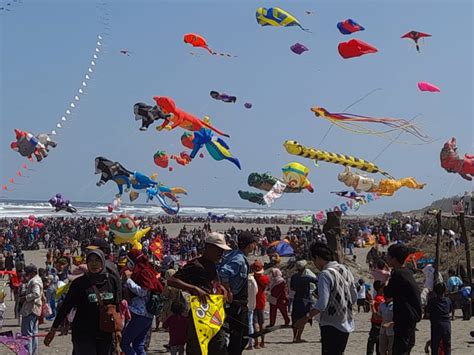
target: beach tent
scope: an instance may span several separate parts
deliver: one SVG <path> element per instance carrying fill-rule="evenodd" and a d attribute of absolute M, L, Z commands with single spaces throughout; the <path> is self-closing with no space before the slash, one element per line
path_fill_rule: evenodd
<path fill-rule="evenodd" d="M 294 250 L 287 240 L 283 240 L 279 242 L 275 249 L 276 253 L 280 256 L 293 256 L 294 254 Z"/>

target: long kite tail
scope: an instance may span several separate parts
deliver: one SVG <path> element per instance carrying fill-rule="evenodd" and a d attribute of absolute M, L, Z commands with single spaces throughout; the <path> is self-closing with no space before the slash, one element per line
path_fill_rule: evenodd
<path fill-rule="evenodd" d="M 225 137 L 229 137 L 231 136 L 221 131 L 209 124 L 201 120 L 201 122 L 205 127 L 210 129 L 216 133 Z"/>

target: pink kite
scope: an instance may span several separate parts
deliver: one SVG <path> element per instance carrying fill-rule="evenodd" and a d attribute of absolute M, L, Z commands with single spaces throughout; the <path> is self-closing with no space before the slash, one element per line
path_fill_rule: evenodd
<path fill-rule="evenodd" d="M 347 42 L 343 42 L 339 43 L 338 48 L 339 53 L 344 59 L 351 58 L 361 56 L 366 54 L 378 52 L 377 48 L 373 46 L 358 39 L 352 39 Z"/>
<path fill-rule="evenodd" d="M 418 82 L 418 86 L 419 90 L 423 91 L 434 92 L 440 92 L 440 88 L 428 82 Z"/>

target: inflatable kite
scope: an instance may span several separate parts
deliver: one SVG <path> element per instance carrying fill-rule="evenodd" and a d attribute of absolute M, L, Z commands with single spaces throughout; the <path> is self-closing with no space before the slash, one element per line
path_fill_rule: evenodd
<path fill-rule="evenodd" d="M 457 173 L 467 180 L 471 181 L 474 174 L 474 155 L 466 154 L 461 158 L 457 151 L 457 145 L 456 138 L 454 137 L 445 143 L 441 151 L 440 155 L 441 167 L 445 169 L 448 173 Z"/>
<path fill-rule="evenodd" d="M 289 13 L 282 9 L 277 7 L 271 8 L 265 8 L 261 7 L 256 10 L 256 18 L 258 23 L 262 26 L 286 27 L 297 26 L 303 30 L 303 31 L 310 32 L 308 29 L 303 28 L 297 19 Z"/>
<path fill-rule="evenodd" d="M 118 211 L 120 208 L 122 202 L 120 198 L 115 198 L 112 203 L 107 206 L 107 209 L 109 213 L 112 213 L 114 211 Z"/>
<path fill-rule="evenodd" d="M 35 216 L 34 215 L 30 215 L 28 218 L 24 218 L 21 223 L 22 223 L 22 226 L 27 227 L 34 229 L 39 229 L 44 227 L 44 223 L 38 222 L 37 221 Z"/>
<path fill-rule="evenodd" d="M 419 184 L 413 177 L 409 177 L 396 180 L 394 179 L 384 179 L 378 182 L 373 179 L 363 175 L 352 172 L 350 168 L 346 167 L 344 171 L 338 175 L 338 180 L 345 184 L 346 186 L 351 187 L 357 192 L 371 192 L 383 196 L 391 196 L 402 187 L 406 187 L 412 189 L 423 189 L 426 184 Z"/>
<path fill-rule="evenodd" d="M 139 229 L 139 225 L 140 221 L 131 216 L 124 214 L 118 216 L 114 216 L 109 222 L 109 233 L 113 233 L 114 237 L 114 244 L 118 245 L 127 243 L 132 245 L 132 249 L 136 249 L 141 250 L 142 248 L 140 241 L 151 229 L 151 226 L 144 229 Z"/>
<path fill-rule="evenodd" d="M 233 55 L 226 53 L 220 53 L 216 52 L 209 48 L 206 39 L 202 36 L 198 34 L 193 33 L 189 33 L 184 35 L 183 39 L 185 43 L 192 45 L 193 47 L 197 47 L 206 49 L 210 54 L 231 57 L 237 57 Z"/>
<path fill-rule="evenodd" d="M 418 84 L 417 85 L 420 91 L 436 92 L 440 92 L 441 90 L 435 85 L 428 82 L 418 82 Z"/>
<path fill-rule="evenodd" d="M 160 204 L 162 208 L 166 213 L 171 215 L 175 215 L 179 212 L 180 206 L 179 200 L 176 195 L 181 194 L 187 194 L 186 190 L 180 187 L 174 187 L 170 188 L 164 185 L 160 184 L 155 187 L 146 189 L 147 198 L 147 202 L 152 201 L 155 197 Z M 168 198 L 171 202 L 167 202 Z M 173 202 L 174 206 L 170 203 Z"/>
<path fill-rule="evenodd" d="M 222 94 L 216 91 L 212 91 L 211 90 L 210 95 L 213 99 L 222 101 L 228 103 L 235 103 L 237 99 L 235 96 L 228 95 L 224 93 L 222 93 Z"/>
<path fill-rule="evenodd" d="M 218 215 L 211 212 L 208 212 L 208 219 L 210 219 L 212 223 L 213 222 L 221 222 L 225 220 L 226 214 Z"/>
<path fill-rule="evenodd" d="M 339 29 L 340 33 L 344 35 L 348 35 L 359 31 L 363 31 L 366 29 L 365 28 L 354 21 L 355 20 L 349 19 L 345 20 L 337 23 L 337 28 Z"/>
<path fill-rule="evenodd" d="M 244 107 L 248 109 L 252 108 L 252 104 L 248 102 L 244 104 Z"/>
<path fill-rule="evenodd" d="M 169 158 L 175 160 L 177 164 L 184 166 L 187 166 L 192 160 L 188 152 L 183 151 L 178 155 L 173 155 Z"/>
<path fill-rule="evenodd" d="M 171 130 L 179 126 L 184 129 L 191 131 L 198 131 L 202 128 L 206 128 L 210 129 L 220 135 L 227 137 L 230 136 L 226 134 L 200 119 L 176 107 L 176 104 L 172 98 L 166 97 L 161 97 L 155 96 L 154 99 L 157 104 L 165 114 L 173 114 L 169 119 L 165 119 L 165 122 L 161 126 L 157 127 L 157 130 L 161 130 L 166 127 L 171 123 L 173 124 L 168 128 Z"/>
<path fill-rule="evenodd" d="M 238 192 L 240 197 L 251 202 L 263 205 L 271 205 L 275 200 L 279 198 L 285 193 L 299 193 L 306 189 L 312 193 L 314 190 L 310 182 L 307 178 L 309 172 L 309 168 L 297 162 L 292 162 L 282 167 L 283 178 L 280 180 L 267 173 L 251 173 L 248 178 L 248 184 L 249 186 L 268 192 L 266 194 L 243 191 Z"/>
<path fill-rule="evenodd" d="M 347 42 L 343 42 L 339 43 L 338 48 L 339 53 L 342 57 L 346 59 L 350 58 L 357 57 L 372 53 L 376 53 L 379 51 L 375 47 L 358 39 L 352 39 Z"/>
<path fill-rule="evenodd" d="M 193 148 L 189 158 L 194 159 L 197 154 L 204 145 L 207 150 L 214 160 L 218 161 L 225 160 L 229 161 L 241 169 L 240 161 L 231 155 L 229 146 L 220 138 L 215 138 L 211 130 L 206 128 L 202 128 L 198 131 L 194 132 L 194 137 L 192 141 Z"/>
<path fill-rule="evenodd" d="M 160 119 L 169 120 L 172 114 L 165 115 L 158 106 L 151 106 L 144 103 L 136 103 L 133 109 L 135 116 L 136 121 L 142 120 L 142 124 L 140 128 L 139 127 L 140 131 L 146 131 L 149 127 L 152 124 L 156 121 Z"/>
<path fill-rule="evenodd" d="M 354 168 L 371 173 L 379 173 L 393 179 L 391 175 L 381 169 L 373 163 L 353 156 L 329 152 L 312 148 L 306 147 L 293 140 L 287 140 L 283 144 L 287 152 L 290 154 L 310 159 L 316 161 L 324 161 L 330 163 L 338 164 Z"/>
<path fill-rule="evenodd" d="M 207 302 L 203 304 L 197 296 L 190 296 L 190 310 L 196 331 L 197 337 L 201 350 L 202 355 L 208 355 L 208 346 L 213 337 L 220 331 L 225 319 L 225 314 L 224 305 L 225 303 L 223 295 L 210 295 Z"/>
<path fill-rule="evenodd" d="M 42 159 L 47 157 L 50 147 L 55 148 L 58 144 L 52 140 L 48 134 L 39 134 L 35 136 L 27 131 L 23 131 L 16 129 L 15 130 L 16 141 L 12 142 L 10 146 L 13 150 L 18 152 L 21 155 L 31 159 L 33 154 L 39 163 Z"/>
<path fill-rule="evenodd" d="M 158 183 L 155 181 L 156 177 L 156 173 L 149 177 L 137 171 L 135 171 L 130 177 L 131 188 L 134 190 L 129 193 L 130 202 L 135 201 L 139 196 L 139 191 L 146 191 L 148 188 L 156 186 Z"/>
<path fill-rule="evenodd" d="M 126 185 L 126 191 L 127 193 L 131 186 L 130 176 L 133 175 L 133 172 L 129 171 L 118 162 L 113 162 L 103 157 L 96 157 L 95 160 L 95 174 L 101 174 L 100 180 L 95 184 L 98 186 L 102 186 L 107 182 L 111 180 L 115 182 L 118 185 L 119 193 L 115 196 L 120 197 L 123 193 L 123 185 Z"/>
<path fill-rule="evenodd" d="M 335 192 L 330 192 L 342 197 L 357 201 L 358 202 L 363 202 L 365 197 L 366 196 L 358 194 L 354 191 L 339 191 Z"/>
<path fill-rule="evenodd" d="M 300 43 L 296 43 L 290 47 L 290 50 L 294 53 L 300 55 L 305 52 L 310 50 L 307 47 Z"/>
<path fill-rule="evenodd" d="M 321 107 L 316 106 L 311 108 L 311 111 L 314 112 L 316 117 L 321 117 L 342 128 L 355 133 L 381 135 L 393 132 L 395 130 L 402 130 L 425 142 L 430 142 L 431 138 L 415 125 L 409 121 L 404 119 L 388 118 L 377 118 L 349 113 L 332 113 Z M 383 124 L 389 127 L 389 129 L 384 131 L 376 131 L 368 129 L 361 125 L 360 123 L 378 123 Z"/>
<path fill-rule="evenodd" d="M 70 205 L 70 201 L 65 199 L 63 199 L 62 195 L 59 193 L 47 201 L 51 204 L 51 206 L 55 208 L 55 212 L 58 212 L 63 210 L 70 213 L 76 213 L 77 209 L 74 207 Z"/>
<path fill-rule="evenodd" d="M 419 43 L 418 42 L 420 38 L 431 37 L 431 35 L 430 34 L 414 31 L 410 31 L 402 36 L 401 38 L 407 38 L 412 40 L 415 42 L 416 48 L 416 49 L 419 53 L 420 51 Z"/>
<path fill-rule="evenodd" d="M 154 154 L 153 158 L 156 165 L 162 168 L 167 168 L 169 163 L 169 158 L 168 154 L 164 151 L 159 150 Z"/>

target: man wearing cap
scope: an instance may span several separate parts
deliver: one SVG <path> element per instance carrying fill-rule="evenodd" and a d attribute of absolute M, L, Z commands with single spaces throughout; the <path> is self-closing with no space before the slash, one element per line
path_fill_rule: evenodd
<path fill-rule="evenodd" d="M 22 305 L 20 312 L 22 317 L 21 326 L 21 335 L 29 337 L 28 348 L 28 353 L 31 355 L 36 355 L 38 352 L 38 342 L 36 336 L 38 332 L 38 318 L 41 316 L 42 306 L 43 284 L 41 279 L 38 275 L 38 271 L 36 265 L 30 264 L 24 268 L 25 276 L 24 276 L 27 283 L 26 290 L 26 294 L 19 299 L 19 301 Z"/>
<path fill-rule="evenodd" d="M 219 283 L 219 278 L 217 272 L 217 266 L 221 259 L 224 252 L 232 249 L 226 244 L 225 237 L 222 233 L 213 232 L 208 234 L 205 239 L 205 248 L 202 256 L 187 262 L 185 266 L 168 279 L 167 284 L 172 287 L 180 289 L 200 298 L 205 302 L 209 294 L 218 294 L 225 293 L 223 288 Z M 187 335 L 186 353 L 196 355 L 201 354 L 200 346 L 193 320 L 188 322 Z M 226 355 L 226 344 L 224 332 L 222 328 L 211 340 L 208 345 L 208 355 Z M 191 313 L 189 318 L 192 319 Z"/>
<path fill-rule="evenodd" d="M 247 231 L 240 234 L 238 238 L 238 249 L 230 252 L 226 254 L 219 268 L 219 274 L 222 284 L 229 294 L 228 300 L 229 306 L 226 310 L 226 315 L 230 330 L 230 340 L 227 348 L 229 355 L 240 355 L 249 341 L 243 338 L 248 334 L 248 309 L 247 305 L 248 301 L 248 277 L 250 269 L 247 256 L 255 250 L 257 243 L 257 239 L 249 232 Z"/>
<path fill-rule="evenodd" d="M 105 268 L 107 272 L 115 279 L 117 285 L 121 285 L 121 277 L 117 267 L 115 263 L 110 260 L 109 257 L 111 252 L 110 247 L 106 240 L 101 238 L 95 238 L 91 243 L 86 249 L 89 250 L 100 249 L 104 254 L 106 258 L 105 261 Z M 123 298 L 122 293 L 122 289 L 123 288 L 119 287 L 117 293 L 117 297 L 120 301 Z"/>

